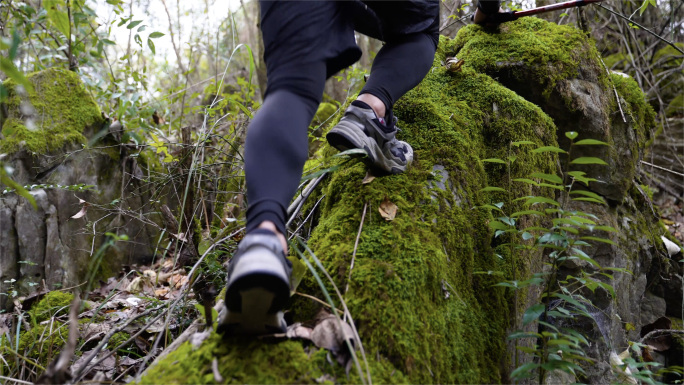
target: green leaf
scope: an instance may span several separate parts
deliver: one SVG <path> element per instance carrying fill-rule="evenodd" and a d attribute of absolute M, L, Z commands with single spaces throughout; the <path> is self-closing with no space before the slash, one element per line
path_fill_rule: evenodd
<path fill-rule="evenodd" d="M 609 244 L 614 245 L 616 245 L 617 244 L 613 241 L 609 239 L 599 237 L 589 236 L 580 237 L 580 239 L 584 240 L 588 240 L 600 242 Z"/>
<path fill-rule="evenodd" d="M 565 133 L 565 136 L 571 140 L 574 140 L 578 135 L 578 133 L 574 131 L 569 131 Z"/>
<path fill-rule="evenodd" d="M 46 9 L 49 19 L 62 34 L 69 37 L 70 23 L 68 15 L 65 11 L 60 9 L 60 5 L 64 5 L 64 0 L 45 0 L 44 4 L 44 8 Z"/>
<path fill-rule="evenodd" d="M 510 229 L 510 226 L 508 226 L 505 224 L 499 221 L 490 221 L 488 226 L 494 230 L 505 230 L 503 231 Z"/>
<path fill-rule="evenodd" d="M 485 159 L 482 159 L 483 162 L 495 163 L 506 164 L 506 162 L 500 159 L 496 158 L 489 158 Z"/>
<path fill-rule="evenodd" d="M 519 331 L 511 333 L 508 337 L 508 339 L 512 339 L 531 338 L 542 338 L 541 334 L 532 332 Z"/>
<path fill-rule="evenodd" d="M 545 153 L 549 152 L 558 153 L 567 153 L 567 152 L 557 147 L 553 146 L 545 146 L 534 149 L 530 152 L 537 153 Z"/>
<path fill-rule="evenodd" d="M 603 197 L 597 194 L 590 191 L 582 190 L 573 190 L 568 193 L 571 195 L 582 195 L 588 197 L 595 198 L 596 200 L 603 201 Z"/>
<path fill-rule="evenodd" d="M 513 181 L 525 183 L 530 184 L 537 186 L 539 186 L 538 182 L 535 181 L 530 179 L 524 178 L 515 178 L 517 179 L 513 179 Z"/>
<path fill-rule="evenodd" d="M 587 172 L 579 171 L 570 171 L 566 173 L 569 175 L 569 176 L 577 178 L 577 177 L 581 177 L 587 174 L 585 173 Z"/>
<path fill-rule="evenodd" d="M 524 205 L 526 207 L 527 207 L 540 203 L 545 203 L 560 207 L 560 204 L 556 201 L 555 200 L 544 197 L 534 197 L 527 199 Z"/>
<path fill-rule="evenodd" d="M 166 34 L 159 32 L 152 32 L 149 36 L 148 38 L 151 39 L 155 39 L 163 36 Z"/>
<path fill-rule="evenodd" d="M 555 189 L 560 190 L 565 190 L 565 187 L 561 185 L 557 184 L 541 183 L 540 182 L 539 187 L 546 187 Z"/>
<path fill-rule="evenodd" d="M 512 145 L 516 147 L 518 147 L 521 145 L 534 145 L 535 143 L 531 141 L 525 140 L 521 141 L 517 141 L 511 142 L 511 146 Z"/>
<path fill-rule="evenodd" d="M 515 220 L 509 217 L 498 217 L 497 219 L 506 224 L 510 226 L 515 226 Z"/>
<path fill-rule="evenodd" d="M 481 192 L 506 192 L 506 190 L 502 188 L 490 186 L 484 188 L 479 190 Z"/>
<path fill-rule="evenodd" d="M 596 226 L 595 225 L 594 230 L 610 232 L 616 232 L 618 231 L 614 228 L 610 226 Z"/>
<path fill-rule="evenodd" d="M 611 294 L 612 298 L 615 298 L 616 296 L 615 290 L 614 289 L 612 285 L 599 281 L 597 281 L 599 286 L 607 291 Z"/>
<path fill-rule="evenodd" d="M 117 44 L 113 41 L 108 39 L 103 38 L 99 40 L 101 41 L 101 42 L 108 45 L 113 45 Z"/>
<path fill-rule="evenodd" d="M 155 46 L 152 40 L 148 38 L 147 41 L 148 46 L 154 55 L 155 53 L 156 55 Z"/>
<path fill-rule="evenodd" d="M 128 29 L 132 29 L 134 28 L 141 23 L 142 23 L 142 20 L 136 20 L 138 21 L 133 21 L 129 23 L 126 27 Z"/>
<path fill-rule="evenodd" d="M 601 200 L 599 200 L 592 198 L 584 197 L 580 197 L 578 198 L 574 198 L 571 200 L 576 201 L 585 201 L 599 204 L 606 205 L 606 202 Z"/>
<path fill-rule="evenodd" d="M 524 326 L 538 319 L 540 315 L 544 313 L 545 308 L 545 304 L 535 304 L 527 309 L 524 313 L 522 321 Z"/>
<path fill-rule="evenodd" d="M 524 364 L 517 368 L 512 372 L 510 376 L 515 379 L 521 379 L 534 377 L 536 375 L 535 370 L 539 368 L 541 365 L 533 362 L 528 363 Z"/>
<path fill-rule="evenodd" d="M 511 217 L 515 218 L 520 216 L 523 215 L 537 215 L 542 216 L 545 214 L 541 212 L 536 210 L 522 210 L 524 211 L 513 212 L 515 213 L 511 214 Z"/>
<path fill-rule="evenodd" d="M 576 145 L 604 145 L 608 146 L 609 144 L 605 142 L 599 140 L 591 139 L 584 139 L 573 143 Z"/>
<path fill-rule="evenodd" d="M 28 200 L 33 207 L 37 210 L 37 205 L 35 200 L 33 196 L 22 186 L 16 182 L 12 179 L 4 166 L 0 165 L 0 183 L 5 185 L 15 190 L 14 192 Z"/>
<path fill-rule="evenodd" d="M 493 205 L 485 204 L 486 205 L 477 206 L 481 208 L 486 208 L 492 210 L 502 211 L 501 208 Z"/>
<path fill-rule="evenodd" d="M 562 183 L 562 179 L 558 176 L 557 175 L 541 173 L 535 173 L 537 172 L 530 174 L 530 177 L 537 178 L 553 183 L 560 184 Z"/>
<path fill-rule="evenodd" d="M 308 270 L 305 264 L 301 262 L 299 258 L 295 256 L 288 256 L 287 259 L 291 261 L 293 270 L 292 271 L 290 282 L 291 282 L 291 294 L 294 294 L 298 286 L 301 282 L 305 275 Z"/>
<path fill-rule="evenodd" d="M 608 165 L 606 162 L 599 158 L 595 157 L 582 157 L 574 159 L 569 163 L 574 164 L 581 164 L 586 165 L 593 164 L 604 165 Z"/>
<path fill-rule="evenodd" d="M 0 57 L 0 71 L 4 72 L 7 76 L 9 78 L 20 84 L 26 88 L 29 92 L 33 90 L 32 84 L 28 80 L 21 72 L 17 70 L 12 61 L 5 57 Z"/>

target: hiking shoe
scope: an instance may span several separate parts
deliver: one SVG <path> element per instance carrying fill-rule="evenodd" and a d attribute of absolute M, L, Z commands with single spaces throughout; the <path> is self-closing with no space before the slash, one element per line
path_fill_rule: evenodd
<path fill-rule="evenodd" d="M 404 172 L 413 159 L 413 150 L 409 144 L 396 139 L 396 120 L 390 112 L 387 122 L 382 122 L 368 104 L 358 101 L 353 101 L 338 124 L 329 131 L 326 137 L 330 145 L 341 151 L 352 149 L 363 149 L 367 155 L 366 162 L 374 175 L 378 176 L 386 174 L 397 174 Z"/>
<path fill-rule="evenodd" d="M 290 277 L 292 269 L 292 264 L 286 257 L 280 241 L 274 233 L 266 230 L 258 230 L 245 236 L 238 246 L 238 249 L 229 264 L 227 290 L 225 296 L 225 306 L 227 310 L 219 321 L 221 331 L 236 335 L 243 334 L 249 334 L 253 335 L 281 333 L 286 331 L 286 324 L 283 318 L 283 309 L 286 305 L 290 296 Z"/>

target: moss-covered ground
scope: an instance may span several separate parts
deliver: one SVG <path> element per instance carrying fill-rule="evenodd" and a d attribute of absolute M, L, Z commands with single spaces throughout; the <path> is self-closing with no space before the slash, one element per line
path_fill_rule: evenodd
<path fill-rule="evenodd" d="M 9 96 L 6 102 L 7 115 L 1 128 L 4 139 L 0 144 L 0 152 L 13 153 L 22 148 L 35 153 L 48 153 L 61 149 L 66 143 L 85 143 L 86 139 L 83 133 L 86 127 L 99 127 L 104 122 L 100 110 L 76 73 L 58 68 L 52 68 L 27 75 L 34 88 L 30 92 L 20 91 L 18 85 L 11 80 L 7 80 L 3 84 L 8 90 Z"/>
<path fill-rule="evenodd" d="M 360 162 L 337 169 L 309 201 L 321 199 L 309 245 L 342 291 L 349 284 L 345 299 L 363 342 L 374 383 L 498 383 L 507 380 L 508 356 L 506 342 L 512 311 L 520 306 L 504 288 L 493 286 L 503 278 L 526 277 L 533 263 L 532 256 L 499 255 L 488 224 L 492 214 L 476 206 L 508 200 L 500 193 L 486 193 L 479 191 L 488 185 L 509 187 L 507 166 L 483 162 L 487 158 L 515 159 L 509 174 L 518 178 L 534 171 L 548 173 L 556 171 L 557 159 L 548 154 L 535 154 L 510 145 L 515 141 L 530 141 L 538 145 L 557 146 L 556 125 L 541 109 L 482 72 L 498 61 L 522 61 L 538 64 L 540 80 L 551 86 L 563 78 L 577 76 L 578 66 L 572 50 L 584 50 L 590 42 L 580 31 L 529 17 L 507 24 L 498 36 L 475 25 L 462 28 L 455 40 L 442 37 L 433 67 L 423 82 L 398 101 L 394 109 L 401 129 L 399 139 L 412 143 L 415 153 L 414 165 L 404 174 L 385 177 L 362 185 L 366 170 Z M 353 369 L 347 377 L 339 365 L 330 364 L 325 352 L 296 340 L 274 343 L 226 339 L 215 334 L 196 349 L 187 343 L 160 362 L 141 379 L 141 383 L 214 383 L 211 363 L 215 356 L 225 383 L 259 383 L 362 382 Z M 296 322 L 310 320 L 318 307 L 314 302 L 296 296 L 290 311 Z M 377 210 L 386 199 L 398 206 L 397 218 L 387 222 Z M 320 287 L 307 275 L 297 290 L 323 299 Z M 443 65 L 446 57 L 456 55 L 467 62 L 459 72 L 448 72 Z M 515 197 L 531 194 L 530 185 L 511 183 L 510 189 Z M 355 241 L 365 204 L 368 208 L 351 272 Z M 531 45 L 537 49 L 517 51 L 518 47 Z M 552 196 L 552 191 L 533 191 Z M 333 151 L 318 152 L 329 156 Z"/>

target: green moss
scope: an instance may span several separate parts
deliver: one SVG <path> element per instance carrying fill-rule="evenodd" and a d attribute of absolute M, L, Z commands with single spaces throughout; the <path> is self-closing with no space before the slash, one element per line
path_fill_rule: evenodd
<path fill-rule="evenodd" d="M 515 158 L 509 174 L 515 178 L 534 172 L 555 173 L 557 158 L 548 154 L 533 154 L 525 148 L 510 146 L 513 141 L 530 141 L 538 145 L 557 146 L 555 123 L 536 106 L 481 72 L 486 64 L 512 55 L 502 52 L 524 44 L 510 37 L 498 37 L 507 44 L 495 43 L 489 34 L 476 26 L 462 29 L 455 41 L 442 37 L 433 68 L 423 81 L 395 104 L 395 113 L 399 120 L 399 139 L 408 141 L 414 147 L 415 161 L 405 174 L 384 177 L 369 184 L 361 184 L 366 171 L 361 162 L 353 162 L 335 170 L 305 203 L 304 216 L 320 198 L 309 244 L 340 290 L 349 285 L 345 298 L 363 342 L 374 383 L 498 383 L 506 380 L 509 358 L 505 347 L 511 313 L 525 302 L 524 292 L 515 304 L 513 294 L 495 285 L 503 278 L 526 279 L 540 256 L 513 254 L 500 247 L 488 226 L 492 214 L 476 207 L 487 203 L 507 201 L 504 195 L 479 191 L 487 185 L 507 187 L 515 197 L 533 194 L 554 197 L 551 190 L 532 190 L 529 185 L 510 181 L 506 166 L 482 162 L 487 158 Z M 340 366 L 328 364 L 324 352 L 293 340 L 276 344 L 226 340 L 213 336 L 195 351 L 188 343 L 161 362 L 142 383 L 213 383 L 211 360 L 218 357 L 220 372 L 227 382 L 264 383 L 312 382 L 322 378 L 337 382 L 361 383 L 353 368 L 348 379 Z M 509 23 L 510 32 L 528 45 L 553 33 L 557 39 L 569 34 L 567 45 L 546 46 L 564 52 L 520 52 L 521 57 L 538 61 L 540 73 L 549 84 L 578 73 L 571 51 L 579 45 L 585 50 L 588 41 L 574 30 L 533 21 Z M 461 72 L 447 72 L 440 62 L 459 45 L 473 55 L 481 43 L 483 66 L 469 59 Z M 310 300 L 295 296 L 290 312 L 295 321 L 310 321 L 319 306 Z M 309 274 L 296 290 L 322 299 L 321 290 Z M 387 199 L 399 207 L 396 219 L 386 222 L 377 209 Z M 365 204 L 368 209 L 350 276 L 350 266 L 357 232 Z M 341 161 L 329 158 L 334 151 L 326 147 L 316 154 L 327 167 Z M 518 207 L 513 204 L 505 209 L 513 211 Z"/>
<path fill-rule="evenodd" d="M 69 331 L 66 323 L 56 321 L 35 325 L 31 330 L 22 332 L 19 341 L 18 352 L 24 356 L 33 360 L 41 366 L 46 367 L 55 358 L 59 355 L 62 347 L 66 342 L 68 337 Z"/>
<path fill-rule="evenodd" d="M 528 17 L 500 25 L 496 31 L 491 31 L 478 25 L 470 25 L 461 29 L 453 42 L 445 46 L 441 60 L 448 56 L 455 56 L 465 60 L 464 67 L 473 68 L 480 72 L 495 72 L 502 64 L 520 68 L 519 73 L 512 75 L 515 77 L 526 78 L 531 75 L 543 82 L 546 87 L 545 96 L 549 96 L 550 92 L 559 80 L 578 76 L 582 67 L 587 61 L 598 67 L 598 55 L 594 44 L 579 30 L 571 26 L 561 26 L 536 18 Z M 530 69 L 535 74 L 529 74 Z"/>
<path fill-rule="evenodd" d="M 16 84 L 10 80 L 3 83 L 10 94 L 6 103 L 8 113 L 1 130 L 5 138 L 0 145 L 0 151 L 11 153 L 23 148 L 36 153 L 46 153 L 60 150 L 67 143 L 85 143 L 84 130 L 88 127 L 99 127 L 103 121 L 100 110 L 89 93 L 85 89 L 77 73 L 56 68 L 46 70 L 30 74 L 27 77 L 34 89 L 28 94 L 28 98 L 21 96 Z M 30 125 L 25 109 L 27 105 L 32 106 L 33 111 Z"/>
<path fill-rule="evenodd" d="M 59 291 L 51 291 L 29 311 L 32 321 L 36 324 L 56 316 L 68 314 L 71 303 L 75 297 L 72 294 Z"/>
<path fill-rule="evenodd" d="M 655 113 L 652 107 L 646 101 L 642 90 L 633 78 L 624 76 L 617 74 L 611 74 L 611 80 L 619 94 L 626 104 L 621 104 L 623 111 L 628 118 L 632 121 L 639 148 L 642 149 L 648 145 L 652 139 L 652 135 L 655 131 Z M 633 154 L 636 157 L 638 153 Z"/>

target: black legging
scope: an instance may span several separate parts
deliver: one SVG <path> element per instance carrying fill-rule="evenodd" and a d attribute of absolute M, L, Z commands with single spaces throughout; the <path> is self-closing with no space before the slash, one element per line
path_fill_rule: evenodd
<path fill-rule="evenodd" d="M 264 221 L 272 221 L 281 233 L 285 235 L 286 209 L 297 189 L 308 153 L 308 127 L 322 98 L 326 75 L 326 63 L 322 61 L 303 65 L 290 66 L 284 65 L 271 70 L 267 76 L 279 79 L 276 86 L 270 84 L 263 104 L 249 125 L 245 147 L 245 170 L 249 208 L 247 212 L 247 232 L 251 232 Z M 438 41 L 436 26 L 428 32 L 405 35 L 387 42 L 377 54 L 373 63 L 368 81 L 361 92 L 371 94 L 383 101 L 389 112 L 395 101 L 419 83 L 431 67 Z"/>

